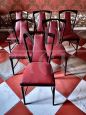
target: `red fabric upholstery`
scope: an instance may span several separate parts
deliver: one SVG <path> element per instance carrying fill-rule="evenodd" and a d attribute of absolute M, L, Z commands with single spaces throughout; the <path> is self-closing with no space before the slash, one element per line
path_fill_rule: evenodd
<path fill-rule="evenodd" d="M 21 44 L 17 44 L 13 49 L 11 54 L 10 52 L 10 57 L 13 58 L 11 57 L 18 58 L 26 58 L 27 56 L 25 45 L 23 43 Z M 32 55 L 32 44 L 28 38 L 27 37 L 28 41 L 27 39 L 27 44 L 29 47 L 29 53 L 31 57 Z"/>
<path fill-rule="evenodd" d="M 22 84 L 37 85 L 41 85 L 39 84 L 44 85 L 54 85 L 54 78 L 53 71 L 51 69 L 51 65 L 45 62 L 34 62 L 29 64 L 28 64 L 23 73 L 23 74 Z"/>
<path fill-rule="evenodd" d="M 49 28 L 49 32 L 55 34 L 54 44 L 58 42 L 59 42 L 58 39 L 58 28 L 57 21 L 51 21 L 50 24 Z M 47 43 L 53 43 L 53 39 L 50 37 L 48 37 Z"/>
<path fill-rule="evenodd" d="M 33 61 L 37 62 L 35 61 L 39 62 L 38 61 L 42 62 L 43 61 L 47 61 L 47 56 L 45 48 L 45 41 L 43 35 L 35 35 L 34 38 L 33 53 L 33 56 L 32 61 Z"/>
<path fill-rule="evenodd" d="M 76 33 L 72 32 L 68 33 L 70 34 L 64 35 L 63 39 L 64 37 L 64 40 L 69 40 L 67 39 L 71 40 L 75 40 L 80 38 L 79 37 Z"/>
<path fill-rule="evenodd" d="M 12 41 L 16 40 L 16 38 L 15 33 L 11 33 L 7 38 L 7 40 L 14 40 Z M 19 32 L 16 33 L 17 37 L 19 37 Z"/>
<path fill-rule="evenodd" d="M 21 58 L 27 57 L 27 54 L 26 54 L 26 49 L 25 50 L 24 37 L 23 36 L 24 33 L 28 32 L 27 23 L 26 21 L 19 21 L 20 22 L 20 34 L 18 39 L 19 39 L 19 44 L 16 45 L 15 48 L 13 48 L 12 53 L 10 54 L 11 57 L 16 57 L 17 58 L 17 57 L 21 57 Z M 29 49 L 29 52 L 31 56 L 31 53 L 32 53 L 33 44 L 30 38 L 29 37 L 27 38 L 27 44 Z M 12 37 L 14 37 L 13 35 Z M 14 35 L 14 34 L 13 34 Z"/>
<path fill-rule="evenodd" d="M 16 40 L 16 38 L 17 35 L 17 38 L 19 38 L 20 30 L 20 21 L 18 21 L 17 23 L 16 21 L 15 27 L 16 36 L 15 35 L 15 33 L 11 33 L 8 37 L 7 39 L 10 40 Z M 21 19 L 22 17 L 22 12 L 16 12 L 16 19 Z"/>
<path fill-rule="evenodd" d="M 59 36 L 58 30 L 58 26 L 57 21 L 51 21 L 50 23 L 49 32 L 55 34 L 54 46 L 53 47 L 52 54 L 52 58 L 57 58 L 63 56 L 67 56 L 67 53 L 66 53 L 64 48 L 61 43 L 60 45 L 59 43 L 58 34 Z M 46 46 L 47 55 L 50 56 L 52 45 L 53 44 L 49 44 L 50 43 L 52 43 L 52 38 L 49 37 L 48 39 L 48 45 L 47 43 Z"/>
<path fill-rule="evenodd" d="M 52 57 L 55 58 L 63 56 L 67 56 L 67 52 L 66 54 L 64 47 L 60 44 L 55 44 L 53 47 L 52 53 Z M 53 45 L 50 44 L 46 45 L 47 55 L 50 56 L 52 46 Z"/>
<path fill-rule="evenodd" d="M 16 58 L 21 58 L 19 57 L 23 58 L 27 57 L 26 49 L 25 48 L 24 44 L 18 44 L 14 47 L 16 48 L 13 48 L 12 53 L 10 53 L 10 57 L 13 58 L 13 57 Z"/>
<path fill-rule="evenodd" d="M 40 12 L 39 14 L 38 25 L 37 30 L 39 31 L 43 31 L 43 28 L 47 26 L 45 25 L 47 24 L 42 25 L 42 21 L 46 19 L 45 13 L 44 12 Z M 44 26 L 44 27 L 43 27 L 43 26 Z"/>
<path fill-rule="evenodd" d="M 79 37 L 73 30 L 73 28 L 71 26 L 71 13 L 69 12 L 65 12 L 66 25 L 65 26 L 63 37 L 63 41 L 79 41 L 80 38 Z"/>

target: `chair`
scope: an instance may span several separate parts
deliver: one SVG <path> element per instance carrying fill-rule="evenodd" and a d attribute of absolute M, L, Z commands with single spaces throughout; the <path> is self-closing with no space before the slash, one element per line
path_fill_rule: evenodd
<path fill-rule="evenodd" d="M 15 20 L 12 22 L 15 34 L 16 35 L 17 43 L 12 46 L 14 47 L 11 47 L 11 45 L 13 42 L 14 41 L 9 41 L 9 48 L 10 52 L 9 56 L 11 63 L 13 74 L 15 74 L 14 69 L 17 64 L 20 58 L 21 59 L 26 59 L 27 57 L 26 49 L 25 48 L 23 34 L 29 32 L 30 33 L 29 29 L 31 25 L 34 25 L 34 21 L 31 19 L 17 19 L 19 20 Z M 20 22 L 20 34 L 18 38 L 17 37 L 15 29 L 15 24 L 16 22 Z M 31 35 L 29 35 L 27 41 L 28 39 L 27 43 L 29 46 L 29 47 L 30 53 L 33 47 L 33 41 L 31 37 Z M 18 59 L 17 63 L 14 65 L 13 63 L 13 59 Z"/>
<path fill-rule="evenodd" d="M 66 75 L 67 65 L 68 56 L 67 52 L 66 52 L 64 47 L 63 46 L 60 42 L 60 40 L 62 36 L 60 36 L 59 25 L 60 24 L 64 26 L 62 27 L 64 31 L 64 29 L 66 21 L 62 19 L 58 19 L 50 18 L 52 19 L 45 20 L 44 19 L 43 24 L 46 23 L 48 28 L 47 31 L 49 31 L 49 33 L 51 33 L 55 34 L 54 46 L 53 47 L 52 55 L 51 59 L 60 59 L 58 60 L 63 61 L 64 58 L 65 64 L 65 70 L 64 74 Z M 49 37 L 48 36 L 46 47 L 47 52 L 48 56 L 50 55 L 50 51 L 52 46 L 52 39 Z M 45 30 L 46 32 L 46 29 Z"/>
<path fill-rule="evenodd" d="M 51 89 L 53 96 L 53 106 L 55 103 L 55 81 L 54 76 L 51 65 L 50 64 L 51 56 L 52 54 L 53 44 L 52 42 L 52 47 L 50 56 L 48 59 L 45 47 L 45 39 L 44 41 L 45 37 L 44 32 L 35 32 L 34 37 L 33 53 L 33 57 L 32 58 L 34 58 L 35 59 L 31 59 L 31 58 L 29 55 L 28 49 L 29 49 L 26 41 L 26 37 L 25 36 L 25 41 L 27 52 L 28 58 L 30 62 L 25 69 L 23 73 L 23 77 L 21 83 L 20 82 L 22 92 L 23 100 L 25 105 L 33 103 L 31 102 L 26 102 L 25 96 L 27 91 L 28 86 L 39 86 L 44 87 L 42 86 L 46 87 L 44 86 L 49 87 L 51 87 Z M 51 36 L 51 37 L 53 40 L 54 42 L 54 36 L 53 34 L 49 34 L 46 36 Z M 35 55 L 36 52 L 36 56 L 38 54 L 37 58 L 35 58 L 34 57 Z M 39 57 L 39 52 L 41 52 L 41 54 Z M 40 56 L 42 56 L 41 60 L 40 61 Z M 35 48 L 35 53 L 34 51 Z"/>
<path fill-rule="evenodd" d="M 76 50 L 76 53 L 77 53 L 78 45 L 79 45 L 79 41 L 80 41 L 80 39 L 79 36 L 74 32 L 73 28 L 74 30 L 77 14 L 79 12 L 77 10 L 61 10 L 61 11 L 59 11 L 59 19 L 64 18 L 66 19 L 66 25 L 65 26 L 64 34 L 61 40 L 61 44 L 62 42 L 67 41 L 69 42 L 69 45 L 71 43 L 71 44 L 74 48 Z M 76 44 L 76 47 L 74 47 L 74 45 L 73 45 L 74 42 Z M 62 16 L 62 15 L 64 15 Z M 62 16 L 62 17 L 61 16 Z M 63 16 L 64 16 L 64 17 Z M 60 29 L 61 29 L 61 28 Z"/>
<path fill-rule="evenodd" d="M 42 26 L 42 21 L 46 19 L 50 19 L 52 14 L 52 11 L 44 10 L 39 10 L 37 11 L 33 11 L 33 17 L 36 23 L 35 28 L 37 31 L 43 31 L 43 28 L 47 26 L 45 25 L 47 24 L 43 25 Z M 43 27 L 43 26 L 44 26 L 44 27 Z"/>

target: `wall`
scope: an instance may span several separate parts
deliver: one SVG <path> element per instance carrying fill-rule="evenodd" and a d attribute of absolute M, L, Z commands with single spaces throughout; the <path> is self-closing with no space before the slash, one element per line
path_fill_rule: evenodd
<path fill-rule="evenodd" d="M 56 11 L 63 9 L 75 9 L 83 11 L 86 10 L 86 0 L 0 0 L 0 13 L 6 13 L 11 10 L 22 10 L 31 11 L 41 9 L 47 9 L 51 10 Z"/>

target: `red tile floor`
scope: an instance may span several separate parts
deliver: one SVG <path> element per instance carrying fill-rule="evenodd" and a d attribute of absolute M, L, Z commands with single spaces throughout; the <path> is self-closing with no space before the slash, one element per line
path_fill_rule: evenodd
<path fill-rule="evenodd" d="M 7 45 L 4 43 L 0 44 L 0 48 L 3 48 L 3 53 L 0 53 L 0 97 L 0 115 L 19 115 L 17 114 L 26 115 L 86 115 L 86 39 L 81 38 L 79 46 L 77 55 L 75 55 L 75 53 L 72 47 L 68 45 L 67 44 L 66 42 L 64 43 L 63 44 L 66 50 L 70 55 L 70 58 L 68 59 L 67 74 L 68 75 L 64 76 L 64 72 L 61 65 L 61 67 L 60 68 L 57 62 L 57 64 L 53 62 L 52 61 L 52 66 L 54 70 L 55 74 L 54 73 L 55 78 L 56 88 L 56 99 L 55 101 L 59 104 L 55 106 L 52 105 L 52 94 L 50 88 L 33 87 L 29 87 L 28 89 L 28 93 L 26 95 L 26 99 L 29 101 L 33 100 L 38 100 L 38 102 L 31 104 L 30 104 L 26 106 L 23 104 L 22 95 L 20 87 L 20 83 L 22 78 L 22 73 L 24 69 L 24 68 L 27 64 L 27 60 L 21 60 L 15 70 L 15 71 L 17 74 L 20 70 L 21 72 L 17 75 L 13 76 L 12 74 L 10 62 L 8 56 L 8 45 Z"/>

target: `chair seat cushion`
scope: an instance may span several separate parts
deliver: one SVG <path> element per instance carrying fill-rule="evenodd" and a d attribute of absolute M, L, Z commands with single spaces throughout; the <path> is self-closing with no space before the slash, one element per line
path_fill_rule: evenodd
<path fill-rule="evenodd" d="M 11 33 L 7 38 L 7 40 L 12 40 L 12 41 L 16 40 L 16 38 L 15 33 Z M 17 34 L 17 37 L 19 37 L 19 31 Z"/>
<path fill-rule="evenodd" d="M 27 56 L 26 48 L 25 47 L 24 43 L 20 44 L 18 44 L 15 46 L 10 54 L 10 58 L 14 58 L 12 57 L 17 58 L 26 58 Z M 30 56 L 32 56 L 32 43 L 29 42 L 29 40 L 27 40 L 27 43 L 29 47 L 29 51 L 28 49 Z"/>
<path fill-rule="evenodd" d="M 52 58 L 57 58 L 63 56 L 68 56 L 68 54 L 66 52 L 64 47 L 60 44 L 54 44 L 52 52 Z M 47 44 L 46 47 L 48 57 L 49 56 L 50 56 L 52 45 L 51 44 Z"/>
<path fill-rule="evenodd" d="M 23 58 L 27 57 L 26 49 L 25 48 L 24 44 L 18 44 L 14 47 L 16 48 L 13 48 L 13 49 L 9 56 L 11 57 L 9 58 Z"/>
<path fill-rule="evenodd" d="M 78 35 L 76 33 L 72 32 L 70 32 L 70 33 L 63 36 L 63 40 L 70 40 L 68 41 L 75 40 L 79 40 L 80 39 Z"/>
<path fill-rule="evenodd" d="M 51 85 L 49 86 L 54 85 L 54 75 L 50 64 L 46 62 L 31 62 L 33 63 L 29 63 L 26 67 L 23 73 L 23 78 L 21 84 L 22 85 L 33 85 L 31 86 L 38 85 L 36 86 L 41 85 L 39 86 L 43 85 L 47 85 L 45 86 Z"/>

